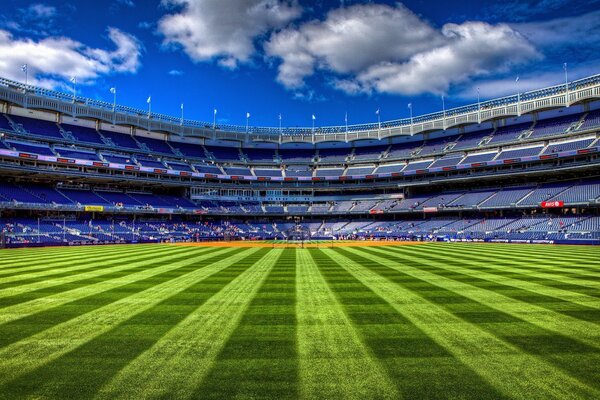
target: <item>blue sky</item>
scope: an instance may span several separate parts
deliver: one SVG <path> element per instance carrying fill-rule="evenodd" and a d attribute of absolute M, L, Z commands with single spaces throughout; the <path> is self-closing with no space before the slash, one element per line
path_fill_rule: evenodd
<path fill-rule="evenodd" d="M 102 2 L 41 0 L 37 1 L 3 0 L 0 15 L 0 76 L 22 81 L 26 78 L 20 67 L 27 63 L 29 83 L 68 91 L 70 76 L 77 76 L 79 94 L 112 102 L 111 87 L 116 87 L 118 103 L 145 109 L 147 96 L 152 96 L 152 111 L 180 116 L 180 103 L 184 103 L 185 118 L 211 121 L 216 107 L 219 122 L 244 125 L 249 111 L 251 126 L 277 126 L 280 112 L 284 126 L 311 126 L 311 114 L 316 115 L 316 126 L 343 125 L 346 112 L 349 124 L 377 121 L 376 110 L 380 108 L 382 120 L 408 117 L 407 103 L 412 103 L 415 115 L 441 110 L 443 94 L 447 108 L 476 101 L 478 87 L 482 100 L 564 82 L 563 63 L 567 62 L 570 80 L 600 72 L 600 0 L 579 1 L 555 0 L 515 1 L 380 1 L 210 0 L 106 0 Z"/>

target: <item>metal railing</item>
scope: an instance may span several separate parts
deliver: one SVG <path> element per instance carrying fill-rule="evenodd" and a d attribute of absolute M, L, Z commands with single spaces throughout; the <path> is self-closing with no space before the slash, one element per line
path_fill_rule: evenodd
<path fill-rule="evenodd" d="M 55 111 L 75 117 L 91 118 L 117 125 L 126 125 L 153 131 L 159 131 L 177 135 L 242 141 L 297 142 L 348 141 L 360 139 L 378 139 L 399 135 L 412 135 L 426 131 L 446 129 L 463 124 L 478 123 L 491 119 L 519 115 L 552 107 L 563 107 L 585 100 L 600 98 L 600 73 L 586 78 L 546 88 L 535 90 L 419 116 L 372 123 L 343 126 L 307 127 L 260 127 L 225 124 L 214 124 L 210 122 L 185 119 L 135 108 L 24 84 L 0 77 L 0 99 L 23 107 Z"/>

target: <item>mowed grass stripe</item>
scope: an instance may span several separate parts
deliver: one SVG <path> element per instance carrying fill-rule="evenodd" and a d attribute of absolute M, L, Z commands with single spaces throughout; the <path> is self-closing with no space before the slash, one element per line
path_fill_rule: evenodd
<path fill-rule="evenodd" d="M 457 242 L 450 244 L 457 247 L 468 249 L 470 248 L 477 249 L 476 251 L 494 251 L 505 254 L 510 253 L 526 255 L 527 254 L 537 254 L 541 253 L 546 254 L 550 257 L 561 255 L 572 258 L 585 257 L 592 255 L 597 254 L 598 250 L 595 246 L 565 245 L 558 245 L 554 246 L 542 244 L 516 244 L 494 243 L 465 243 Z M 446 246 L 448 243 L 432 243 L 436 246 Z"/>
<path fill-rule="evenodd" d="M 234 263 L 229 263 L 223 268 L 188 286 L 176 291 L 158 303 L 122 322 L 116 326 L 48 364 L 10 383 L 11 388 L 19 396 L 28 397 L 89 399 L 94 397 L 103 385 L 110 381 L 118 372 L 134 359 L 157 343 L 168 331 L 172 329 L 212 296 L 217 293 L 266 254 L 269 249 L 261 249 L 250 254 Z M 152 368 L 155 373 L 159 372 L 160 366 L 146 365 L 145 368 Z"/>
<path fill-rule="evenodd" d="M 330 250 L 310 249 L 309 251 L 319 270 L 361 337 L 364 344 L 372 355 L 378 360 L 397 387 L 400 396 L 408 399 L 415 398 L 438 398 L 442 392 L 445 398 L 478 399 L 503 397 L 498 391 L 469 368 L 460 360 L 431 338 L 426 331 L 398 312 L 396 303 L 409 301 L 410 299 L 395 297 L 393 302 L 370 287 L 352 272 L 352 268 L 363 270 L 361 266 L 356 266 L 350 261 L 350 269 L 340 263 L 339 256 Z M 385 290 L 396 290 L 388 286 Z"/>
<path fill-rule="evenodd" d="M 296 337 L 296 264 L 295 249 L 286 249 L 257 292 L 244 313 L 238 325 L 217 357 L 216 362 L 204 380 L 194 393 L 192 398 L 213 399 L 227 399 L 231 398 L 248 399 L 266 398 L 283 399 L 298 399 L 298 359 Z"/>
<path fill-rule="evenodd" d="M 405 259 L 387 260 L 392 266 L 386 265 L 386 260 L 364 248 L 337 252 L 360 263 L 374 272 L 414 292 L 429 301 L 441 307 L 467 323 L 480 324 L 481 328 L 527 353 L 536 355 L 587 384 L 593 384 L 599 377 L 596 371 L 579 371 L 587 365 L 600 363 L 600 352 L 596 346 L 598 334 L 592 324 L 587 324 L 590 329 L 581 336 L 572 337 L 567 333 L 546 329 L 542 322 L 553 320 L 544 313 L 537 313 L 529 308 L 529 304 L 517 304 L 503 301 L 502 297 L 496 299 L 493 294 L 464 285 L 459 286 L 454 282 L 408 266 Z M 565 354 L 578 354 L 577 358 L 566 363 Z M 523 317 L 525 315 L 537 321 L 539 325 L 530 322 Z M 405 282 L 406 278 L 419 280 L 409 284 Z M 502 311 L 506 308 L 514 313 Z M 536 345 L 545 350 L 540 352 Z M 439 295 L 447 297 L 440 300 Z M 363 257 L 360 253 L 369 253 Z M 515 338 L 515 333 L 521 336 Z M 501 304 L 494 304 L 495 300 Z"/>
<path fill-rule="evenodd" d="M 44 280 L 10 288 L 0 291 L 0 309 L 13 306 L 31 301 L 40 300 L 46 297 L 55 295 L 59 293 L 66 292 L 112 279 L 117 279 L 138 272 L 161 266 L 158 260 L 166 260 L 177 257 L 184 259 L 186 255 L 194 254 L 194 251 L 190 249 L 178 251 L 159 251 L 146 256 L 138 257 L 135 254 L 127 258 L 122 258 L 106 268 L 98 267 L 94 270 L 78 274 L 63 276 L 48 281 Z"/>
<path fill-rule="evenodd" d="M 139 258 L 149 254 L 157 254 L 169 250 L 165 248 L 148 248 L 145 250 L 141 250 L 125 252 L 105 253 L 99 257 L 81 257 L 77 259 L 70 260 L 66 260 L 52 264 L 45 264 L 45 267 L 35 270 L 27 270 L 0 277 L 0 294 L 5 289 L 37 282 L 43 280 L 54 279 L 66 276 L 72 276 L 93 270 L 115 265 L 120 261 L 132 256 Z M 85 262 L 80 262 L 85 259 Z"/>
<path fill-rule="evenodd" d="M 575 254 L 563 252 L 561 247 L 555 248 L 543 244 L 544 248 L 533 245 L 505 245 L 499 248 L 494 245 L 482 244 L 444 243 L 435 243 L 428 245 L 431 249 L 442 251 L 449 248 L 453 252 L 463 252 L 467 254 L 478 254 L 489 258 L 487 259 L 499 257 L 500 259 L 510 257 L 518 259 L 531 260 L 536 259 L 544 262 L 545 266 L 533 264 L 522 266 L 523 269 L 534 271 L 546 271 L 550 270 L 554 273 L 560 273 L 566 276 L 572 275 L 576 277 L 589 277 L 593 279 L 600 277 L 600 266 L 596 264 L 587 265 L 587 262 L 598 258 L 600 251 L 594 246 L 590 246 L 595 250 L 584 253 L 583 251 Z M 578 249 L 584 250 L 585 246 L 578 246 Z"/>
<path fill-rule="evenodd" d="M 448 253 L 438 256 L 433 255 L 429 252 L 425 254 L 416 254 L 407 250 L 383 250 L 386 254 L 392 251 L 395 255 L 402 254 L 415 254 L 412 261 L 418 262 L 421 269 L 429 271 L 439 275 L 477 287 L 494 291 L 505 296 L 522 302 L 533 303 L 542 308 L 572 317 L 571 311 L 575 310 L 596 321 L 600 318 L 600 301 L 597 296 L 592 296 L 547 286 L 534 282 L 529 282 L 486 272 L 465 267 L 463 265 L 471 265 L 472 261 L 467 261 L 464 256 L 459 262 L 455 257 L 448 257 Z M 522 262 L 515 259 L 515 263 Z M 571 319 L 571 323 L 576 322 Z"/>
<path fill-rule="evenodd" d="M 35 263 L 40 263 L 45 264 L 57 261 L 66 260 L 74 260 L 98 255 L 98 254 L 119 252 L 140 251 L 155 247 L 155 245 L 105 245 L 101 246 L 65 247 L 45 248 L 55 250 L 50 254 L 37 253 L 32 249 L 25 249 L 29 252 L 18 257 L 10 257 L 6 255 L 11 253 L 9 250 L 0 250 L 0 274 L 20 269 L 25 270 L 31 268 L 35 268 Z"/>
<path fill-rule="evenodd" d="M 171 398 L 182 399 L 191 397 L 198 384 L 202 381 L 213 366 L 218 355 L 237 326 L 247 307 L 282 254 L 284 250 L 268 250 L 266 255 L 243 272 L 191 313 L 182 321 L 168 332 L 154 345 L 122 369 L 108 384 L 103 387 L 95 397 L 97 399 L 133 398 Z M 189 301 L 183 300 L 184 305 L 188 305 Z M 255 255 L 264 255 L 264 251 Z M 168 303 L 173 304 L 173 298 Z"/>
<path fill-rule="evenodd" d="M 600 273 L 589 272 L 591 271 L 585 267 L 592 267 L 596 265 L 600 265 L 598 261 L 600 254 L 576 261 L 562 256 L 559 261 L 553 258 L 545 257 L 545 253 L 539 254 L 530 254 L 524 255 L 509 253 L 500 254 L 471 249 L 470 251 L 463 248 L 449 247 L 445 248 L 433 247 L 428 252 L 439 254 L 445 254 L 448 252 L 458 255 L 467 257 L 471 260 L 480 260 L 482 265 L 477 267 L 485 270 L 489 270 L 507 275 L 511 273 L 505 267 L 510 267 L 512 272 L 516 274 L 525 274 L 529 277 L 539 277 L 588 287 L 600 288 Z M 580 263 L 585 271 L 579 272 L 575 272 L 574 263 Z M 494 260 L 493 264 L 489 266 L 489 260 Z M 517 264 L 515 260 L 522 261 Z"/>
<path fill-rule="evenodd" d="M 575 293 L 600 299 L 600 281 L 596 281 L 589 277 L 579 276 L 575 278 L 573 274 L 565 275 L 560 272 L 556 272 L 552 267 L 544 268 L 548 263 L 542 258 L 526 257 L 522 259 L 511 255 L 507 257 L 477 253 L 468 253 L 450 248 L 445 251 L 427 251 L 428 255 L 438 255 L 443 257 L 451 254 L 464 260 L 469 266 L 470 271 L 493 274 L 505 278 L 515 279 L 529 283 L 533 283 L 564 291 L 573 297 Z M 591 265 L 598 264 L 598 259 L 588 259 L 586 264 Z M 537 264 L 541 265 L 534 269 L 528 267 Z M 414 251 L 415 256 L 421 254 Z"/>
<path fill-rule="evenodd" d="M 462 362 L 496 388 L 502 393 L 513 398 L 565 399 L 570 398 L 594 398 L 600 395 L 597 388 L 591 387 L 557 368 L 541 357 L 532 355 L 492 334 L 476 323 L 470 323 L 454 314 L 447 306 L 451 296 L 464 301 L 471 301 L 451 292 L 446 294 L 448 298 L 445 303 L 435 303 L 426 297 L 428 292 L 444 292 L 414 277 L 403 275 L 389 268 L 363 257 L 358 257 L 351 252 L 337 250 L 323 250 L 331 255 L 335 260 L 355 277 L 393 306 L 396 310 L 426 333 L 429 338 Z M 479 395 L 479 399 L 491 397 Z M 397 345 L 401 346 L 403 341 L 398 341 Z"/>
<path fill-rule="evenodd" d="M 399 399 L 400 395 L 395 385 L 383 368 L 362 342 L 359 335 L 321 274 L 309 251 L 299 248 L 296 252 L 297 300 L 296 308 L 298 321 L 297 331 L 300 366 L 300 395 L 304 399 Z"/>
<path fill-rule="evenodd" d="M 184 274 L 195 268 L 187 266 L 171 269 L 169 265 L 189 258 L 193 253 L 187 252 L 176 257 L 169 257 L 157 262 L 137 267 L 139 274 L 135 276 L 129 269 L 118 276 L 113 277 L 112 281 L 100 281 L 91 292 L 82 290 L 78 287 L 66 296 L 55 293 L 51 300 L 43 299 L 34 304 L 24 304 L 19 308 L 24 311 L 16 315 L 14 307 L 8 314 L 12 319 L 6 322 L 1 319 L 4 323 L 0 324 L 0 347 L 3 347 L 49 328 L 100 308 L 115 301 L 143 290 L 164 280 L 168 280 Z M 204 258 L 203 261 L 209 263 L 213 260 L 218 260 L 224 256 L 219 254 L 211 258 Z M 209 255 L 213 252 L 201 252 L 202 256 Z M 4 317 L 4 313 L 0 312 L 0 317 Z M 156 272 L 156 268 L 162 270 Z M 121 283 L 115 283 L 118 279 Z"/>
<path fill-rule="evenodd" d="M 600 331 L 597 324 L 580 320 L 572 316 L 547 310 L 536 304 L 506 296 L 484 286 L 473 286 L 470 280 L 463 281 L 445 273 L 439 273 L 446 270 L 444 261 L 422 263 L 418 257 L 413 257 L 399 251 L 395 254 L 389 254 L 369 249 L 351 249 L 352 252 L 376 261 L 403 274 L 411 276 L 438 287 L 442 290 L 447 290 L 466 298 L 485 306 L 491 318 L 510 320 L 516 318 L 524 322 L 532 324 L 544 330 L 540 335 L 548 335 L 550 331 L 572 340 L 576 339 L 600 350 Z M 571 312 L 578 313 L 590 312 L 586 306 L 574 307 Z M 439 301 L 442 305 L 445 299 L 432 296 L 433 301 Z M 481 316 L 481 320 L 485 322 L 485 311 Z M 471 316 L 477 319 L 479 314 L 475 313 Z M 575 344 L 570 348 L 576 348 Z"/>
<path fill-rule="evenodd" d="M 180 269 L 173 272 L 175 277 L 171 279 L 165 278 L 149 284 L 144 290 L 123 296 L 119 299 L 103 307 L 70 320 L 0 349 L 0 394 L 18 385 L 24 392 L 35 391 L 27 376 L 32 379 L 39 374 L 43 375 L 46 367 L 52 368 L 63 356 L 67 359 L 90 341 L 110 331 L 139 314 L 148 310 L 202 280 L 240 261 L 257 251 L 254 249 L 242 250 L 236 249 L 226 249 L 219 258 L 202 256 L 190 256 L 186 260 L 173 263 L 170 267 Z M 97 354 L 88 357 L 96 357 L 98 362 L 102 361 L 104 348 L 99 346 Z M 77 391 L 65 394 L 77 397 Z M 181 268 L 185 268 L 182 275 Z"/>

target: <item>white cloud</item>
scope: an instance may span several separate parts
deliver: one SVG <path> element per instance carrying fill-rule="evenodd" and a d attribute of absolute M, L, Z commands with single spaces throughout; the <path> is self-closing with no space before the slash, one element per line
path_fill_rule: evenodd
<path fill-rule="evenodd" d="M 179 8 L 178 12 L 164 16 L 158 23 L 158 32 L 164 36 L 164 45 L 170 45 L 181 46 L 190 58 L 195 61 L 207 61 L 215 59 L 223 66 L 229 68 L 235 68 L 239 63 L 249 61 L 255 51 L 254 40 L 258 37 L 283 26 L 300 15 L 302 11 L 295 0 L 164 0 L 162 4 L 167 7 Z"/>
<path fill-rule="evenodd" d="M 72 76 L 77 76 L 79 83 L 91 83 L 100 76 L 115 73 L 133 73 L 137 71 L 141 64 L 140 58 L 142 49 L 141 45 L 136 38 L 115 28 L 108 28 L 108 38 L 115 44 L 115 49 L 111 51 L 88 47 L 77 41 L 64 37 L 50 37 L 37 41 L 30 39 L 18 39 L 13 37 L 10 32 L 0 29 L 0 52 L 3 56 L 0 60 L 0 75 L 14 80 L 23 80 L 22 65 L 27 63 L 30 83 L 51 88 L 59 86 L 63 80 L 67 80 Z"/>
<path fill-rule="evenodd" d="M 311 21 L 297 28 L 291 28 L 273 34 L 266 45 L 266 54 L 282 59 L 278 73 L 278 81 L 288 88 L 295 89 L 302 87 L 305 79 L 319 69 L 331 75 L 332 86 L 351 94 L 374 91 L 399 94 L 438 93 L 447 91 L 451 85 L 463 82 L 471 78 L 505 70 L 512 65 L 528 61 L 539 56 L 536 50 L 522 35 L 504 24 L 492 25 L 481 22 L 466 22 L 462 24 L 446 24 L 439 31 L 400 4 L 393 6 L 368 4 L 337 9 L 330 12 L 324 21 Z"/>
<path fill-rule="evenodd" d="M 174 76 L 180 76 L 184 74 L 183 71 L 174 69 L 168 72 L 169 75 Z"/>
<path fill-rule="evenodd" d="M 57 13 L 57 11 L 55 7 L 38 3 L 36 4 L 31 4 L 28 8 L 23 10 L 24 13 L 32 19 L 37 19 L 50 18 L 54 17 Z"/>
<path fill-rule="evenodd" d="M 479 88 L 481 100 L 491 99 L 510 95 L 514 95 L 517 91 L 521 92 L 525 92 L 542 88 L 563 84 L 565 80 L 565 76 L 562 64 L 555 66 L 554 70 L 545 72 L 534 71 L 519 75 L 518 85 L 515 81 L 516 75 L 479 81 L 474 82 L 458 92 L 456 97 L 473 100 L 477 98 L 477 88 Z M 568 78 L 570 82 L 579 79 L 598 73 L 597 62 L 589 62 L 568 69 Z"/>
<path fill-rule="evenodd" d="M 595 11 L 589 13 L 573 17 L 559 18 L 547 21 L 525 23 L 511 24 L 512 27 L 520 32 L 534 43 L 543 46 L 555 47 L 573 43 L 580 47 L 585 44 L 597 44 L 600 40 L 600 11 Z"/>

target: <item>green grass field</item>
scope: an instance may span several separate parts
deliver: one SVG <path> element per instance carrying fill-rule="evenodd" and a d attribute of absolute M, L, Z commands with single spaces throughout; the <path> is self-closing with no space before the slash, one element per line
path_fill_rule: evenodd
<path fill-rule="evenodd" d="M 600 249 L 588 247 L 445 244 L 431 244 L 414 246 L 292 249 L 188 247 L 153 245 L 15 250 L 0 250 L 0 399 L 139 399 L 146 398 L 179 399 L 283 399 L 287 398 L 328 399 L 491 399 L 502 398 L 545 399 L 600 399 Z"/>

